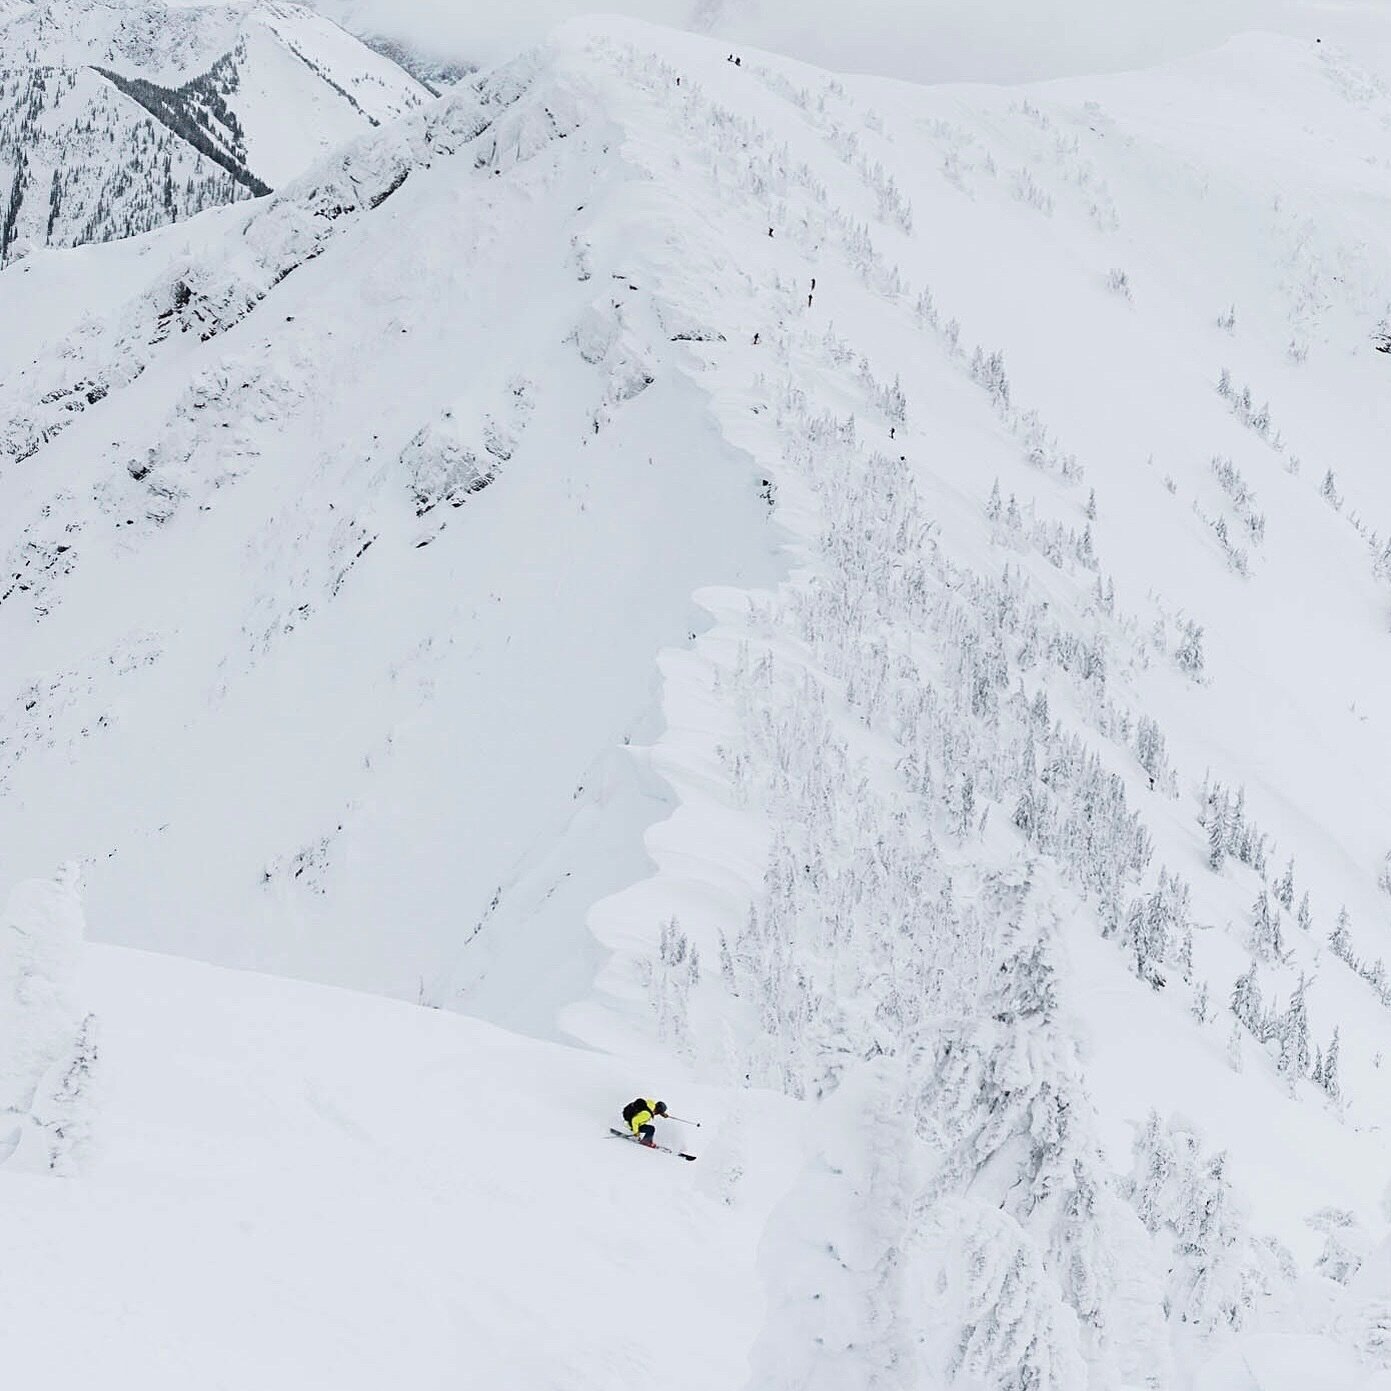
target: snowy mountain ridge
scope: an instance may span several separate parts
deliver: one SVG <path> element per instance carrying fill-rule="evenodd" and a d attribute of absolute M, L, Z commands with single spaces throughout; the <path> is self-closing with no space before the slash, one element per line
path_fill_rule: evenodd
<path fill-rule="evenodd" d="M 0 227 L 0 260 L 35 245 L 101 241 L 142 232 L 288 181 L 323 154 L 359 133 L 421 105 L 431 94 L 400 68 L 306 7 L 273 3 L 181 7 L 157 3 L 100 6 L 87 0 L 38 0 L 0 20 L 0 183 L 8 192 Z"/>
<path fill-rule="evenodd" d="M 88 909 L 101 937 L 447 1004 L 546 1037 L 566 1033 L 789 1127 L 766 1158 L 731 1124 L 702 1136 L 729 1198 L 754 1183 L 762 1318 L 714 1341 L 750 1386 L 1181 1387 L 1387 1385 L 1385 1151 L 1387 717 L 1385 403 L 1387 93 L 1343 55 L 1261 36 L 1153 73 L 998 90 L 859 81 L 637 25 L 591 22 L 347 149 L 274 195 L 123 246 L 37 253 L 0 275 L 0 311 L 37 325 L 60 280 L 88 280 L 4 366 L 0 507 L 7 528 L 0 642 L 22 657 L 0 728 L 0 877 L 16 880 L 74 852 L 86 862 Z M 621 1370 L 566 1343 L 557 1364 L 615 1385 Z M 678 1239 L 694 1260 L 703 1248 L 693 1199 Z M 35 1144 L 47 1113 L 17 1107 Z"/>

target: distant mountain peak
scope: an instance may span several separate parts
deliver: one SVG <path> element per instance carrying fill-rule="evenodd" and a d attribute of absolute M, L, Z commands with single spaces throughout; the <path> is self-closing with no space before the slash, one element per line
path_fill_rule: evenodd
<path fill-rule="evenodd" d="M 0 185 L 8 194 L 0 227 L 0 262 L 18 246 L 106 240 L 144 231 L 285 182 L 338 144 L 421 105 L 432 93 L 403 69 L 306 6 L 273 0 L 185 7 L 147 0 L 115 5 L 85 0 L 15 0 L 0 27 L 0 72 L 11 76 L 0 92 L 0 125 L 7 136 L 0 158 Z"/>

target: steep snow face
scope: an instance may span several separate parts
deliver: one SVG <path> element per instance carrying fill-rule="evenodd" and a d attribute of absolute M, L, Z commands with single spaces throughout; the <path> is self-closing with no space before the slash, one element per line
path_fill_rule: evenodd
<path fill-rule="evenodd" d="M 674 1057 L 715 1086 L 753 1083 L 802 1100 L 809 1140 L 759 1247 L 770 1305 L 752 1348 L 752 1386 L 1227 1387 L 1243 1364 L 1272 1387 L 1385 1385 L 1386 1122 L 1388 815 L 1387 479 L 1387 91 L 1330 46 L 1257 38 L 1158 73 L 1006 90 L 859 82 L 639 25 L 585 25 L 330 160 L 275 196 L 76 264 L 123 278 L 90 320 L 53 325 L 0 387 L 0 650 L 16 654 L 0 727 L 0 880 L 81 854 L 99 936 L 456 1004 L 535 1031 L 565 1028 L 624 1057 Z M 0 314 L 32 313 L 66 263 L 55 253 L 0 274 Z"/>
<path fill-rule="evenodd" d="M 0 212 L 0 262 L 36 245 L 82 243 L 131 236 L 266 189 L 301 173 L 313 160 L 353 137 L 420 106 L 431 94 L 400 68 L 305 7 L 277 4 L 170 7 L 162 3 L 111 6 L 50 0 L 0 23 L 0 187 L 7 191 Z"/>
<path fill-rule="evenodd" d="M 0 381 L 29 364 L 37 342 L 49 335 L 59 339 L 85 323 L 94 323 L 123 308 L 130 297 L 130 285 L 144 283 L 167 271 L 172 262 L 206 253 L 210 244 L 221 243 L 234 223 L 227 214 L 214 211 L 146 235 L 101 245 L 35 249 L 13 267 L 3 283 L 7 320 L 25 329 L 0 335 Z"/>
<path fill-rule="evenodd" d="M 30 519 L 6 539 L 14 566 L 1 621 L 39 641 L 25 669 L 49 687 L 63 735 L 5 738 L 7 788 L 37 811 L 44 763 L 91 756 L 99 784 L 83 814 L 111 880 L 90 883 L 94 904 L 111 888 L 124 903 L 107 919 L 147 925 L 143 943 L 409 994 L 448 995 L 461 943 L 487 924 L 577 922 L 589 901 L 642 871 L 640 842 L 607 848 L 651 812 L 618 751 L 650 728 L 654 652 L 690 634 L 693 590 L 709 578 L 749 582 L 767 573 L 768 513 L 748 464 L 722 444 L 702 398 L 683 375 L 652 370 L 673 336 L 703 331 L 684 314 L 668 325 L 648 287 L 628 291 L 618 249 L 591 270 L 575 240 L 581 209 L 622 175 L 591 96 L 531 87 L 510 74 L 482 98 L 473 92 L 268 202 L 222 215 L 236 224 L 212 252 L 178 263 L 106 321 L 86 323 L 7 382 L 5 497 Z M 538 950 L 508 999 L 541 1027 L 588 982 L 590 961 Z M 58 808 L 29 823 L 37 858 L 75 831 Z M 118 716 L 89 716 L 82 688 L 117 675 Z M 52 258 L 23 277 L 25 305 L 40 306 Z M 168 577 L 189 567 L 201 577 L 197 601 Z M 137 587 L 117 594 L 100 577 L 111 565 Z M 150 816 L 131 822 L 133 769 Z M 33 718 L 40 708 L 21 695 L 11 715 Z M 104 750 L 85 737 L 124 728 Z"/>

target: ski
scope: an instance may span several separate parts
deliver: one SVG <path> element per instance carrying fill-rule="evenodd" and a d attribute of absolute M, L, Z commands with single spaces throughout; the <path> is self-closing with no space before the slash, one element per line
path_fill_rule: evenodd
<path fill-rule="evenodd" d="M 698 1156 L 656 1144 L 642 1147 L 652 1149 L 681 1158 L 688 1161 L 694 1161 Z M 630 1133 L 612 1127 L 609 1134 L 632 1142 L 641 1144 L 639 1137 Z"/>

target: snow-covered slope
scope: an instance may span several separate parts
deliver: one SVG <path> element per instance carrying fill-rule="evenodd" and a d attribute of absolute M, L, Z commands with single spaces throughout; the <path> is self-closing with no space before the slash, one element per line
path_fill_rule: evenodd
<path fill-rule="evenodd" d="M 1388 819 L 1386 369 L 1390 95 L 1332 46 L 1256 37 L 1154 73 L 1007 90 L 853 81 L 698 39 L 616 22 L 585 24 L 326 162 L 276 195 L 75 263 L 122 280 L 89 319 L 36 328 L 0 387 L 0 649 L 15 656 L 0 717 L 0 880 L 80 855 L 102 938 L 454 1005 L 535 1033 L 569 1032 L 650 1069 L 665 1055 L 714 1086 L 754 1084 L 791 1096 L 808 1138 L 762 1233 L 767 1309 L 750 1347 L 749 1387 L 1198 1387 L 1384 1387 L 1387 1272 Z M 0 273 L 0 315 L 32 316 L 69 262 L 53 252 Z"/>
<path fill-rule="evenodd" d="M 661 1078 L 702 1121 L 696 1166 L 640 1151 L 606 1134 L 636 1084 L 621 1061 L 521 1038 L 455 1015 L 103 947 L 91 950 L 71 988 L 90 1013 L 83 1066 L 60 1071 L 68 1102 L 0 1171 L 0 1215 L 8 1254 L 0 1275 L 7 1375 L 17 1384 L 67 1387 L 116 1381 L 158 1391 L 201 1385 L 368 1389 L 409 1386 L 617 1387 L 658 1365 L 663 1386 L 693 1391 L 740 1382 L 763 1305 L 757 1246 L 765 1215 L 788 1183 L 797 1132 L 788 1103 L 694 1086 L 672 1071 Z M 60 1145 L 68 1183 L 48 1177 L 45 1141 Z M 754 1156 L 744 1133 L 756 1112 L 772 1122 Z M 23 897 L 31 908 L 55 896 L 32 885 Z"/>
<path fill-rule="evenodd" d="M 131 898 L 116 916 L 147 921 L 152 944 L 414 994 L 454 963 L 461 917 L 483 920 L 503 880 L 511 891 L 540 846 L 549 853 L 567 823 L 588 824 L 623 740 L 641 733 L 652 704 L 651 654 L 690 631 L 692 589 L 711 575 L 734 581 L 772 573 L 744 558 L 768 529 L 749 466 L 723 454 L 700 395 L 676 377 L 649 389 L 639 346 L 619 345 L 576 267 L 569 217 L 593 185 L 591 165 L 565 169 L 566 193 L 541 202 L 517 181 L 475 176 L 458 196 L 452 189 L 482 115 L 462 101 L 413 137 L 375 145 L 262 209 L 225 214 L 238 225 L 214 254 L 180 264 L 107 322 L 77 328 L 102 379 L 43 403 L 37 379 L 71 364 L 62 354 L 12 377 L 7 448 L 26 462 L 4 472 L 13 507 L 48 509 L 54 531 L 20 541 L 9 611 L 70 678 L 94 603 L 127 634 L 117 664 L 135 684 L 107 688 L 135 745 L 91 749 L 111 779 L 82 814 Z M 135 455 L 92 457 L 64 476 L 73 511 L 52 514 L 49 449 L 78 439 L 113 405 Z M 168 545 L 224 548 L 189 623 L 188 595 L 165 584 Z M 220 787 L 189 775 L 188 750 L 168 741 L 173 707 L 227 751 Z M 710 446 L 698 475 L 651 447 L 664 418 Z M 132 608 L 98 577 L 124 554 L 146 573 L 147 592 Z M 151 819 L 109 838 L 128 802 L 131 766 L 149 779 Z M 5 743 L 21 782 L 48 757 L 23 735 Z M 141 905 L 156 861 L 174 869 L 156 922 Z M 344 250 L 362 277 L 359 304 L 338 299 Z M 615 429 L 597 450 L 595 412 L 631 422 L 626 449 Z M 189 343 L 206 333 L 211 376 L 190 378 Z M 255 305 L 280 280 L 271 343 Z M 75 833 L 56 821 L 28 823 L 41 842 Z M 61 271 L 61 259 L 15 271 L 16 282 Z M 618 888 L 624 863 L 599 862 L 590 870 Z M 573 922 L 594 893 L 555 901 Z M 512 457 L 559 461 L 553 468 L 516 468 Z M 672 511 L 686 521 L 681 537 L 667 534 Z M 628 877 L 642 865 L 637 844 L 628 851 Z M 404 178 L 422 159 L 448 164 Z M 647 336 L 667 341 L 651 309 Z M 504 290 L 527 285 L 524 308 Z M 260 552 L 247 585 L 247 546 Z M 563 579 L 542 558 L 564 556 Z M 248 910 L 267 929 L 246 934 Z M 356 899 L 353 922 L 334 921 Z"/>
<path fill-rule="evenodd" d="M 268 185 L 277 186 L 304 171 L 314 160 L 368 128 L 379 126 L 421 106 L 432 94 L 386 56 L 373 51 L 334 24 L 301 5 L 262 3 L 250 8 L 234 46 L 191 91 L 190 102 L 196 108 L 210 95 L 216 109 L 209 111 L 208 125 L 230 143 L 238 159 Z"/>
<path fill-rule="evenodd" d="M 161 2 L 102 5 L 89 0 L 36 0 L 0 17 L 0 187 L 6 191 L 0 224 L 0 260 L 13 255 L 13 248 L 110 240 L 143 232 L 289 180 L 335 146 L 421 105 L 431 94 L 405 71 L 303 6 L 273 3 L 173 7 Z"/>

